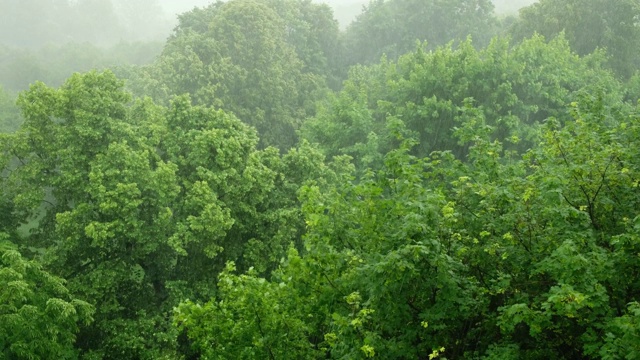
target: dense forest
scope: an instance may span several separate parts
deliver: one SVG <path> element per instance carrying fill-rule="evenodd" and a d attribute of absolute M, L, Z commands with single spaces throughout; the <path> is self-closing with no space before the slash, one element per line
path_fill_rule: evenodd
<path fill-rule="evenodd" d="M 514 359 L 640 359 L 640 6 L 636 0 L 540 0 L 510 16 L 500 15 L 491 0 L 371 0 L 348 26 L 341 27 L 331 7 L 308 0 L 227 0 L 182 13 L 167 40 L 156 36 L 166 25 L 156 1 L 84 0 L 7 0 L 0 3 L 0 359 Z"/>

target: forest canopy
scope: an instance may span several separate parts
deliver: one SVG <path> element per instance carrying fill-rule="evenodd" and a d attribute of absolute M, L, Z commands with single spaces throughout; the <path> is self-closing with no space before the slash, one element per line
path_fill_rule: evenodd
<path fill-rule="evenodd" d="M 640 9 L 633 1 L 541 0 L 510 17 L 498 15 L 491 0 L 372 0 L 348 27 L 341 27 L 331 7 L 308 0 L 228 0 L 185 11 L 165 42 L 154 37 L 159 3 L 99 0 L 53 1 L 45 3 L 7 1 L 0 13 L 0 101 L 0 358 L 15 359 L 545 359 L 632 359 L 640 357 L 640 79 L 636 32 Z M 9 39 L 8 31 L 27 18 L 36 24 Z M 144 20 L 149 34 L 132 26 Z M 64 38 L 81 28 L 80 38 Z"/>

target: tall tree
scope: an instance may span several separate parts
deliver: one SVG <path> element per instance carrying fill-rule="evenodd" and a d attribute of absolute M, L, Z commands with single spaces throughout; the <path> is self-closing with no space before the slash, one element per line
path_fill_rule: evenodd
<path fill-rule="evenodd" d="M 188 93 L 196 104 L 212 105 L 232 112 L 246 123 L 257 128 L 260 135 L 261 146 L 274 145 L 285 151 L 297 142 L 296 132 L 302 120 L 312 112 L 314 102 L 321 90 L 326 89 L 325 78 L 330 76 L 328 54 L 337 38 L 337 25 L 325 7 L 313 5 L 307 2 L 283 1 L 262 2 L 251 0 L 235 0 L 224 3 L 215 3 L 204 9 L 196 9 L 180 17 L 180 23 L 155 67 L 134 82 L 133 87 L 150 89 L 170 95 Z M 151 86 L 143 85 L 150 82 L 157 85 Z"/>
<path fill-rule="evenodd" d="M 372 0 L 352 24 L 345 31 L 346 65 L 377 63 L 384 53 L 390 59 L 396 59 L 401 55 L 414 49 L 416 41 L 425 42 L 432 48 L 454 41 L 461 41 L 471 35 L 479 46 L 488 44 L 495 31 L 492 2 L 485 0 L 455 0 L 449 1 L 427 0 Z"/>
<path fill-rule="evenodd" d="M 76 344 L 87 358 L 135 358 L 152 359 L 174 356 L 176 334 L 168 322 L 171 309 L 184 299 L 208 299 L 216 291 L 215 274 L 222 270 L 226 261 L 235 261 L 242 270 L 252 267 L 262 275 L 275 269 L 291 244 L 301 249 L 300 237 L 304 227 L 296 194 L 301 184 L 311 180 L 321 183 L 331 175 L 318 152 L 304 144 L 283 156 L 274 148 L 257 150 L 258 137 L 256 131 L 230 114 L 209 108 L 192 106 L 189 97 L 177 97 L 169 107 L 155 105 L 148 99 L 131 102 L 131 95 L 122 89 L 124 85 L 111 72 L 72 75 L 59 90 L 37 83 L 18 98 L 25 120 L 18 132 L 1 137 L 5 172 L 0 197 L 2 208 L 17 219 L 4 218 L 0 225 L 14 231 L 19 222 L 31 221 L 32 232 L 18 244 L 42 255 L 48 270 L 67 279 L 70 292 L 96 306 L 95 323 L 81 328 Z"/>
<path fill-rule="evenodd" d="M 15 97 L 6 91 L 0 85 L 0 133 L 5 133 L 12 132 L 18 129 L 21 122 L 21 117 L 18 108 L 15 103 Z"/>
<path fill-rule="evenodd" d="M 603 66 L 604 58 L 599 54 L 580 58 L 572 52 L 566 40 L 559 38 L 549 43 L 539 36 L 512 47 L 507 40 L 496 38 L 486 49 L 476 50 L 468 40 L 454 49 L 450 45 L 429 52 L 421 46 L 396 61 L 383 60 L 378 65 L 354 68 L 342 91 L 334 97 L 330 97 L 320 108 L 317 116 L 307 121 L 302 130 L 303 137 L 312 142 L 317 142 L 329 157 L 340 154 L 354 155 L 360 169 L 382 165 L 382 156 L 397 145 L 386 124 L 390 115 L 403 121 L 408 131 L 420 141 L 411 151 L 422 158 L 435 150 L 449 150 L 462 159 L 469 149 L 454 136 L 454 130 L 467 118 L 482 118 L 486 120 L 493 138 L 504 141 L 510 149 L 524 151 L 537 142 L 535 129 L 548 117 L 566 114 L 566 104 L 576 100 L 581 92 L 602 88 L 608 88 L 606 102 L 624 107 L 622 86 Z"/>
<path fill-rule="evenodd" d="M 326 4 L 315 3 L 310 0 L 269 0 L 268 3 L 284 21 L 286 28 L 286 40 L 295 50 L 297 55 L 304 64 L 302 72 L 324 76 L 332 88 L 338 88 L 344 76 L 340 68 L 344 50 L 338 23 L 331 8 Z"/>
<path fill-rule="evenodd" d="M 469 156 L 463 163 L 448 152 L 435 152 L 422 159 L 409 155 L 415 139 L 403 138 L 403 122 L 390 118 L 389 126 L 400 146 L 384 154 L 384 164 L 378 171 L 370 170 L 356 182 L 347 177 L 328 190 L 308 185 L 301 190 L 307 227 L 305 254 L 291 252 L 269 282 L 250 271 L 236 276 L 232 263 L 220 276 L 221 291 L 203 306 L 189 301 L 177 308 L 175 321 L 204 357 L 220 354 L 232 358 L 277 357 L 284 353 L 306 358 L 395 359 L 537 359 L 632 358 L 640 354 L 636 339 L 638 332 L 638 238 L 640 230 L 638 212 L 640 117 L 637 112 L 607 105 L 598 91 L 582 95 L 560 119 L 550 119 L 540 131 L 542 141 L 523 157 L 505 149 L 500 141 L 493 140 L 483 117 L 465 119 L 456 132 L 461 141 L 469 143 Z"/>
<path fill-rule="evenodd" d="M 640 67 L 640 60 L 638 54 L 640 50 L 640 28 L 637 20 L 640 15 L 640 4 L 633 0 L 608 1 L 604 0 L 541 0 L 532 5 L 521 10 L 519 19 L 514 25 L 512 31 L 514 38 L 521 39 L 528 37 L 537 32 L 550 39 L 561 33 L 566 37 L 574 51 L 581 55 L 586 55 L 598 49 L 605 49 L 610 57 L 608 65 L 623 77 L 629 77 Z"/>

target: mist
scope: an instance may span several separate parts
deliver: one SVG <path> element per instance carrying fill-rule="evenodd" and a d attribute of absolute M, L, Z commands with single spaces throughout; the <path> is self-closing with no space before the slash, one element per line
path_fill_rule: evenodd
<path fill-rule="evenodd" d="M 530 5 L 537 2 L 537 0 L 493 0 L 494 5 L 495 7 L 495 11 L 497 15 L 516 15 L 518 11 L 522 8 Z"/>
<path fill-rule="evenodd" d="M 640 327 L 640 215 L 640 8 L 635 0 L 211 0 L 0 0 L 0 355 L 0 359 L 309 359 L 532 359 L 639 358 Z"/>
<path fill-rule="evenodd" d="M 361 13 L 363 7 L 369 3 L 369 0 L 316 0 L 313 2 L 318 2 L 325 3 L 331 6 L 334 12 L 334 16 L 338 21 L 343 29 Z M 201 7 L 209 4 L 214 0 L 190 0 L 186 1 L 176 0 L 158 0 L 166 15 L 173 19 L 179 14 L 190 10 L 196 7 Z M 493 0 L 495 7 L 495 11 L 497 15 L 515 15 L 521 8 L 535 3 L 538 0 Z"/>
<path fill-rule="evenodd" d="M 40 80 L 55 87 L 73 72 L 133 65 L 149 64 L 160 54 L 167 39 L 178 24 L 178 16 L 197 7 L 205 7 L 215 0 L 63 0 L 53 0 L 44 2 L 40 0 L 0 0 L 0 84 L 7 90 L 16 91 L 25 90 L 32 81 Z M 325 3 L 332 7 L 335 18 L 343 32 L 361 13 L 370 0 L 315 0 L 316 3 Z M 535 0 L 494 0 L 496 15 L 515 15 L 520 8 L 532 4 Z"/>

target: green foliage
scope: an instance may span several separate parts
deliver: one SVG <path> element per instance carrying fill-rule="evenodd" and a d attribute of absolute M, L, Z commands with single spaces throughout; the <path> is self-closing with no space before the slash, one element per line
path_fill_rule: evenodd
<path fill-rule="evenodd" d="M 6 157 L 15 159 L 16 166 L 7 176 L 3 195 L 10 211 L 21 221 L 36 218 L 32 235 L 22 241 L 28 247 L 44 249 L 47 265 L 55 273 L 68 278 L 70 291 L 96 305 L 95 324 L 82 329 L 77 343 L 88 358 L 157 358 L 170 355 L 175 348 L 172 341 L 177 335 L 167 322 L 167 314 L 181 299 L 208 299 L 215 291 L 215 274 L 222 270 L 226 261 L 236 261 L 243 270 L 253 266 L 262 273 L 273 270 L 292 243 L 300 245 L 300 236 L 304 228 L 296 193 L 301 184 L 312 179 L 321 184 L 332 174 L 323 163 L 324 157 L 306 143 L 282 156 L 273 148 L 256 151 L 258 139 L 254 130 L 231 115 L 220 110 L 192 106 L 189 97 L 177 97 L 168 108 L 156 105 L 148 99 L 133 101 L 113 73 L 91 73 L 72 76 L 59 90 L 37 83 L 18 98 L 26 121 L 18 132 L 5 138 Z"/>
<path fill-rule="evenodd" d="M 422 159 L 409 155 L 416 142 L 401 135 L 407 131 L 398 119 L 389 118 L 387 127 L 399 146 L 384 155 L 383 165 L 378 171 L 368 170 L 356 181 L 347 174 L 325 190 L 309 184 L 300 191 L 307 227 L 303 256 L 291 252 L 269 283 L 250 273 L 236 277 L 261 286 L 242 289 L 232 295 L 222 293 L 204 306 L 189 303 L 177 315 L 182 328 L 194 344 L 215 343 L 222 332 L 226 341 L 244 348 L 260 337 L 254 321 L 238 321 L 255 317 L 236 315 L 245 306 L 234 301 L 271 297 L 281 283 L 287 294 L 277 304 L 289 304 L 292 298 L 299 307 L 286 311 L 288 324 L 312 324 L 296 332 L 295 343 L 303 347 L 310 343 L 320 351 L 314 358 L 403 358 L 534 359 L 621 358 L 637 352 L 635 295 L 640 287 L 634 275 L 638 270 L 638 146 L 640 117 L 628 108 L 608 105 L 603 96 L 582 94 L 561 120 L 550 119 L 540 130 L 540 144 L 521 156 L 494 140 L 481 114 L 464 119 L 455 134 L 469 145 L 466 162 L 457 161 L 449 152 L 436 152 Z M 251 302 L 261 312 L 280 319 L 284 316 L 265 300 Z M 290 330 L 272 324 L 269 339 L 284 337 Z"/>
<path fill-rule="evenodd" d="M 314 324 L 310 329 L 301 328 L 295 332 L 293 325 L 282 329 L 274 324 L 268 339 L 277 339 L 286 336 L 296 339 L 297 349 L 307 349 L 310 343 L 320 351 L 314 358 L 368 358 L 374 356 L 385 358 L 415 358 L 441 348 L 440 342 L 460 332 L 454 320 L 472 315 L 477 309 L 474 281 L 457 276 L 465 267 L 449 255 L 456 249 L 441 243 L 438 229 L 447 221 L 440 211 L 445 204 L 440 194 L 422 187 L 421 162 L 407 155 L 409 143 L 386 156 L 386 169 L 357 185 L 346 178 L 325 192 L 315 185 L 306 186 L 301 193 L 307 224 L 305 240 L 306 253 L 303 258 L 292 252 L 270 285 L 250 274 L 239 277 L 263 285 L 259 288 L 234 287 L 239 294 L 218 293 L 218 299 L 202 307 L 191 304 L 183 305 L 198 313 L 178 312 L 178 321 L 196 325 L 194 329 L 184 327 L 195 344 L 210 344 L 220 333 L 237 335 L 226 341 L 242 348 L 251 346 L 249 340 L 258 337 L 255 320 L 244 323 L 233 319 L 257 319 L 253 316 L 239 317 L 225 307 L 246 309 L 232 299 L 252 299 L 256 297 L 276 296 L 273 302 L 255 303 L 259 312 L 268 312 L 269 316 L 280 318 L 279 310 L 271 309 L 274 303 L 284 305 L 287 324 Z M 213 319 L 208 324 L 217 327 L 202 329 L 205 325 L 196 322 L 204 318 Z M 292 344 L 282 342 L 274 352 Z M 279 290 L 287 293 L 277 302 Z M 221 277 L 221 282 L 228 281 L 226 274 Z"/>
<path fill-rule="evenodd" d="M 365 166 L 379 166 L 381 155 L 397 146 L 384 123 L 389 116 L 400 119 L 420 143 L 412 152 L 422 158 L 435 150 L 450 150 L 460 158 L 465 158 L 468 146 L 454 137 L 454 130 L 467 120 L 484 121 L 492 138 L 511 143 L 504 146 L 523 152 L 537 142 L 536 129 L 542 121 L 551 116 L 560 116 L 566 113 L 566 104 L 576 100 L 580 92 L 607 89 L 606 104 L 620 103 L 623 93 L 618 82 L 601 66 L 603 59 L 599 54 L 581 58 L 571 52 L 567 42 L 560 38 L 546 44 L 541 37 L 534 37 L 512 48 L 506 40 L 494 39 L 486 49 L 476 51 L 468 40 L 455 49 L 446 46 L 429 53 L 421 47 L 401 57 L 396 63 L 384 60 L 376 66 L 354 68 L 342 91 L 334 97 L 330 97 L 318 111 L 318 115 L 305 123 L 302 131 L 303 137 L 312 142 L 317 142 L 327 155 L 350 154 Z"/>
<path fill-rule="evenodd" d="M 585 96 L 573 105 L 569 113 L 573 120 L 558 121 L 550 120 L 544 130 L 544 141 L 519 162 L 502 149 L 499 143 L 480 138 L 474 141 L 469 171 L 452 183 L 455 203 L 460 214 L 456 229 L 468 245 L 463 254 L 475 277 L 481 281 L 485 292 L 490 298 L 488 311 L 498 311 L 497 323 L 503 338 L 489 347 L 487 358 L 509 358 L 530 359 L 553 358 L 566 359 L 597 355 L 605 340 L 604 332 L 632 299 L 637 285 L 624 279 L 631 269 L 628 256 L 636 257 L 636 251 L 617 245 L 619 240 L 635 236 L 630 219 L 636 218 L 638 200 L 633 172 L 638 160 L 632 160 L 636 151 L 638 117 L 605 105 L 602 97 Z"/>
<path fill-rule="evenodd" d="M 637 358 L 640 354 L 640 347 L 638 344 L 638 338 L 640 334 L 639 320 L 640 314 L 637 301 L 630 303 L 626 314 L 614 320 L 608 329 L 609 331 L 606 336 L 606 342 L 599 354 L 604 360 L 615 359 L 630 359 Z"/>
<path fill-rule="evenodd" d="M 12 140 L 14 153 L 21 165 L 12 172 L 9 181 L 22 189 L 21 193 L 15 192 L 13 202 L 17 208 L 34 213 L 44 212 L 26 246 L 45 248 L 48 267 L 55 273 L 69 278 L 69 289 L 96 306 L 95 323 L 81 330 L 77 344 L 82 350 L 103 348 L 100 357 L 116 356 L 143 356 L 144 347 L 129 347 L 129 342 L 115 344 L 111 335 L 136 334 L 154 348 L 163 343 L 148 334 L 157 332 L 157 325 L 146 322 L 145 309 L 152 316 L 162 312 L 159 282 L 163 274 L 159 271 L 169 268 L 172 252 L 161 232 L 170 222 L 167 208 L 178 192 L 174 178 L 175 166 L 160 160 L 150 140 L 141 136 L 131 122 L 127 104 L 132 98 L 122 90 L 123 83 L 110 74 L 91 73 L 71 77 L 60 90 L 54 90 L 39 83 L 20 96 L 19 103 L 25 117 L 25 123 Z M 150 117 L 148 126 L 159 119 Z"/>
<path fill-rule="evenodd" d="M 445 1 L 423 0 L 371 0 L 354 22 L 350 24 L 345 33 L 346 61 L 348 65 L 377 63 L 383 54 L 392 60 L 414 49 L 416 41 L 425 41 L 432 47 L 444 45 L 450 42 L 463 40 L 470 35 L 481 45 L 486 45 L 494 34 L 495 20 L 493 16 L 493 3 L 485 0 L 457 0 Z"/>
<path fill-rule="evenodd" d="M 92 322 L 93 307 L 87 303 L 72 296 L 65 285 L 65 281 L 43 270 L 41 265 L 36 262 L 25 259 L 13 244 L 8 241 L 6 234 L 0 232 L 0 356 L 9 359 L 77 359 L 77 350 L 73 347 L 79 325 Z"/>
<path fill-rule="evenodd" d="M 181 304 L 175 311 L 174 319 L 179 329 L 187 333 L 192 340 L 192 346 L 203 359 L 269 359 L 298 358 L 311 359 L 320 354 L 306 338 L 309 328 L 304 320 L 296 317 L 301 315 L 298 300 L 287 281 L 270 283 L 261 278 L 256 277 L 252 271 L 245 275 L 232 275 L 236 267 L 230 262 L 220 276 L 218 288 L 220 297 L 224 299 L 218 302 L 210 302 L 203 306 L 188 302 Z M 292 249 L 292 257 L 296 253 Z"/>
<path fill-rule="evenodd" d="M 638 24 L 638 17 L 640 13 L 640 5 L 634 0 L 622 0 L 613 2 L 604 0 L 541 0 L 521 10 L 519 20 L 513 25 L 512 32 L 516 39 L 522 39 L 537 33 L 541 34 L 548 38 L 552 38 L 562 33 L 566 37 L 574 51 L 581 55 L 589 54 L 598 49 L 605 49 L 610 56 L 608 64 L 618 74 L 623 77 L 630 77 L 640 66 L 638 55 L 640 48 L 640 36 Z"/>
<path fill-rule="evenodd" d="M 133 75 L 132 87 L 143 91 L 150 90 L 157 98 L 188 93 L 196 104 L 211 105 L 234 113 L 246 123 L 255 127 L 260 135 L 261 148 L 272 144 L 284 151 L 293 147 L 297 140 L 295 132 L 301 122 L 313 109 L 313 102 L 325 87 L 325 80 L 335 78 L 331 71 L 330 51 L 337 46 L 337 24 L 325 6 L 312 4 L 308 1 L 279 1 L 261 2 L 250 0 L 237 0 L 224 3 L 215 3 L 204 9 L 196 9 L 180 17 L 180 24 L 168 42 L 158 62 L 151 68 L 143 71 L 142 75 Z"/>
<path fill-rule="evenodd" d="M 15 104 L 15 98 L 1 87 L 0 88 L 0 133 L 7 133 L 15 131 L 19 126 L 21 122 L 21 119 L 18 107 Z"/>
<path fill-rule="evenodd" d="M 342 35 L 339 30 L 338 23 L 334 18 L 334 13 L 329 5 L 316 3 L 309 0 L 270 0 L 266 2 L 275 10 L 285 23 L 287 28 L 286 41 L 294 48 L 297 55 L 304 65 L 302 71 L 306 73 L 319 75 L 324 77 L 332 88 L 338 88 L 344 76 L 340 67 L 344 49 L 342 47 Z"/>
<path fill-rule="evenodd" d="M 640 108 L 636 107 L 640 78 L 636 73 L 623 86 L 603 64 L 615 64 L 600 51 L 571 52 L 576 41 L 569 32 L 548 42 L 538 34 L 515 45 L 498 37 L 480 51 L 469 40 L 430 50 L 424 44 L 401 56 L 426 29 L 437 45 L 493 26 L 489 3 L 478 1 L 374 1 L 346 34 L 347 45 L 354 48 L 381 29 L 393 29 L 378 39 L 395 43 L 375 48 L 399 60 L 352 68 L 341 92 L 327 94 L 326 84 L 337 87 L 344 49 L 330 10 L 307 0 L 234 0 L 185 13 L 158 61 L 149 66 L 116 68 L 136 94 L 154 96 L 135 98 L 113 72 L 74 74 L 57 90 L 38 81 L 17 97 L 23 125 L 9 93 L 0 92 L 0 155 L 0 338 L 0 358 L 169 359 L 597 359 L 629 359 L 639 357 L 640 229 Z M 84 47 L 68 45 L 56 68 L 43 70 L 38 56 L 55 58 L 53 48 L 1 57 L 14 65 L 0 76 L 9 76 L 24 61 L 25 73 L 17 73 L 14 85 L 35 73 L 61 81 L 67 70 L 101 58 L 98 50 L 81 58 Z M 82 4 L 105 12 L 103 21 L 118 10 L 102 0 Z M 526 18 L 551 3 L 544 1 L 523 13 Z M 457 25 L 460 15 L 470 19 L 471 28 Z M 594 8 L 578 14 L 597 19 Z"/>

